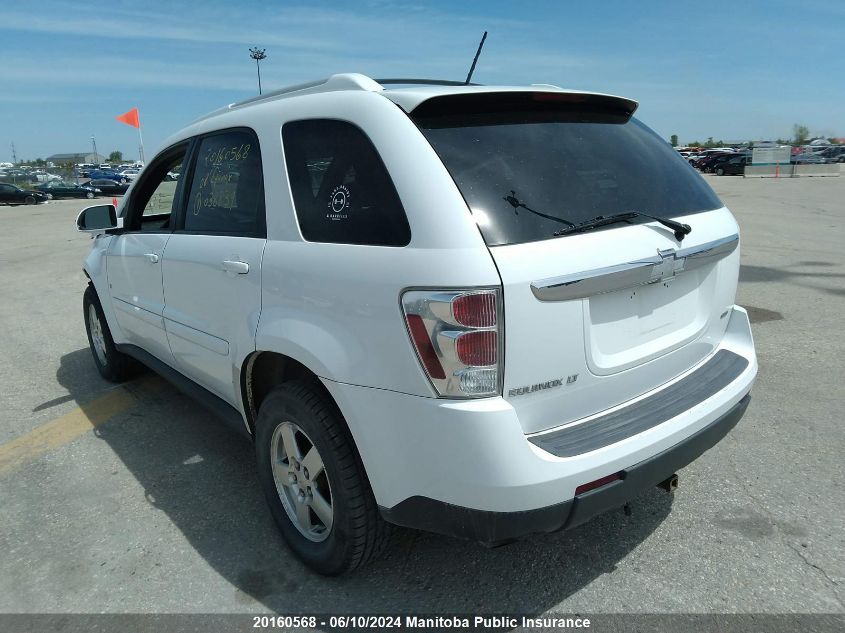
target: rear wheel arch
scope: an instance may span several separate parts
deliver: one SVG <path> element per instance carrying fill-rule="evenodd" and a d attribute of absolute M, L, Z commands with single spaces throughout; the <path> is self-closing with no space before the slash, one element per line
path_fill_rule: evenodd
<path fill-rule="evenodd" d="M 287 355 L 269 351 L 255 351 L 243 362 L 241 374 L 241 390 L 243 405 L 250 431 L 254 436 L 255 430 L 255 422 L 261 404 L 274 388 L 285 382 L 297 380 L 310 385 L 343 417 L 337 404 L 318 376 L 303 363 Z"/>

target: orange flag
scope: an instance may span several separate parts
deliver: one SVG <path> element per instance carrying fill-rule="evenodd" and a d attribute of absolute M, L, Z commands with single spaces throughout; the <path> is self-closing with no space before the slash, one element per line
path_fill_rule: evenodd
<path fill-rule="evenodd" d="M 116 117 L 117 120 L 133 127 L 138 128 L 140 127 L 139 113 L 137 107 L 125 113 Z"/>

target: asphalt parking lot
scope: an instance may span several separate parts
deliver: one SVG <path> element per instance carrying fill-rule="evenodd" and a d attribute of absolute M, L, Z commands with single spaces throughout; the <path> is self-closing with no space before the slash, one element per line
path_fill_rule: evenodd
<path fill-rule="evenodd" d="M 546 535 L 498 549 L 401 529 L 385 558 L 348 577 L 326 579 L 307 570 L 287 550 L 276 531 L 256 481 L 251 446 L 219 425 L 202 409 L 151 374 L 117 388 L 101 379 L 92 362 L 82 321 L 81 300 L 86 281 L 80 268 L 90 240 L 74 230 L 74 218 L 86 201 L 57 201 L 35 207 L 0 208 L 0 332 L 0 567 L 0 612 L 340 612 L 679 612 L 843 612 L 845 566 L 845 488 L 842 416 L 845 402 L 845 177 L 767 180 L 706 176 L 742 225 L 742 263 L 738 302 L 750 310 L 761 369 L 747 416 L 725 440 L 680 473 L 680 489 L 672 496 L 655 489 L 634 501 L 631 516 L 615 510 L 571 532 Z"/>

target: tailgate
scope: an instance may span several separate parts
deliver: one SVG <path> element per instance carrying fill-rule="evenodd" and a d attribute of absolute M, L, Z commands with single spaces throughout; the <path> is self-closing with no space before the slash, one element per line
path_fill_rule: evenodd
<path fill-rule="evenodd" d="M 531 243 L 490 248 L 503 282 L 505 335 L 504 396 L 517 411 L 526 433 L 543 430 L 611 408 L 649 391 L 687 371 L 714 351 L 727 326 L 726 311 L 733 304 L 738 270 L 738 237 L 734 220 L 726 209 L 695 216 L 695 242 L 690 235 L 680 247 L 653 225 L 625 226 L 613 230 Z"/>

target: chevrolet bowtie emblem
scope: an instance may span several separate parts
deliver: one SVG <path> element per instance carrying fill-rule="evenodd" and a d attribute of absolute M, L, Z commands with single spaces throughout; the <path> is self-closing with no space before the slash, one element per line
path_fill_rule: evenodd
<path fill-rule="evenodd" d="M 673 249 L 662 250 L 658 249 L 657 253 L 661 260 L 659 263 L 655 263 L 652 269 L 650 283 L 668 280 L 672 278 L 677 274 L 683 271 L 686 259 L 685 257 L 677 257 L 677 251 Z"/>

